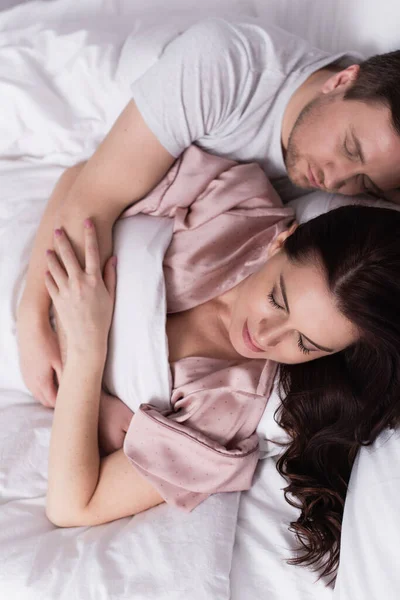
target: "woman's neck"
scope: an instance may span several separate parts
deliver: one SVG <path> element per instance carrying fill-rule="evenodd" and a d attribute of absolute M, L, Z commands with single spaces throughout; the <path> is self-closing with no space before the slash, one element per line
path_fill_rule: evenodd
<path fill-rule="evenodd" d="M 224 294 L 192 309 L 179 313 L 169 315 L 167 321 L 167 333 L 169 348 L 169 362 L 174 362 L 183 358 L 191 356 L 230 360 L 236 360 L 241 357 L 232 346 L 229 337 L 230 307 L 229 298 Z"/>

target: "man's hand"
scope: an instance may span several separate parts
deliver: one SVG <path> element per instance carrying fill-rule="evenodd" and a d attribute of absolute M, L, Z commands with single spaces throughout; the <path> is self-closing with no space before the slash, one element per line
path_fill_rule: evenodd
<path fill-rule="evenodd" d="M 62 365 L 60 351 L 56 334 L 52 329 L 50 323 L 34 324 L 30 323 L 27 315 L 21 314 L 18 319 L 17 327 L 18 333 L 18 340 L 20 359 L 20 364 L 23 377 L 25 383 L 35 398 L 41 402 L 45 407 L 55 407 L 57 391 L 57 381 L 61 379 Z"/>

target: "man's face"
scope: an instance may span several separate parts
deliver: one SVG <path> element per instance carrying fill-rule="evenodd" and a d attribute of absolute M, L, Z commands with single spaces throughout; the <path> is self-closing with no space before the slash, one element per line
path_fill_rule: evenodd
<path fill-rule="evenodd" d="M 400 187 L 400 137 L 392 127 L 390 109 L 383 105 L 343 99 L 344 91 L 336 90 L 328 94 L 322 94 L 305 106 L 296 120 L 289 137 L 285 159 L 289 177 L 293 183 L 303 188 L 314 189 L 318 188 L 347 195 L 354 195 L 365 192 L 374 192 L 379 195 L 384 191 Z"/>

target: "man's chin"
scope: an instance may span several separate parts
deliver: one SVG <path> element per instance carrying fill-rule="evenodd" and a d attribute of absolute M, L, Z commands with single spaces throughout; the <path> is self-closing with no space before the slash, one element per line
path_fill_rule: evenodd
<path fill-rule="evenodd" d="M 313 187 L 305 176 L 303 176 L 295 174 L 291 174 L 289 170 L 288 171 L 288 177 L 291 183 L 295 186 L 303 190 L 308 191 L 314 191 L 318 188 Z"/>

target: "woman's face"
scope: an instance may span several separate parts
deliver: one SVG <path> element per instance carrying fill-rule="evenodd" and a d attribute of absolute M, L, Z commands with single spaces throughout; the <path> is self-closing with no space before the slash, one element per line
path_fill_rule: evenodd
<path fill-rule="evenodd" d="M 247 278 L 235 288 L 236 292 L 232 302 L 228 330 L 231 343 L 239 354 L 248 358 L 270 359 L 279 363 L 293 364 L 306 362 L 338 352 L 355 342 L 358 338 L 357 329 L 337 309 L 334 297 L 328 289 L 323 272 L 317 263 L 298 265 L 291 263 L 281 248 L 283 240 L 287 236 L 287 232 L 279 237 L 270 248 L 270 258 L 261 269 Z"/>

